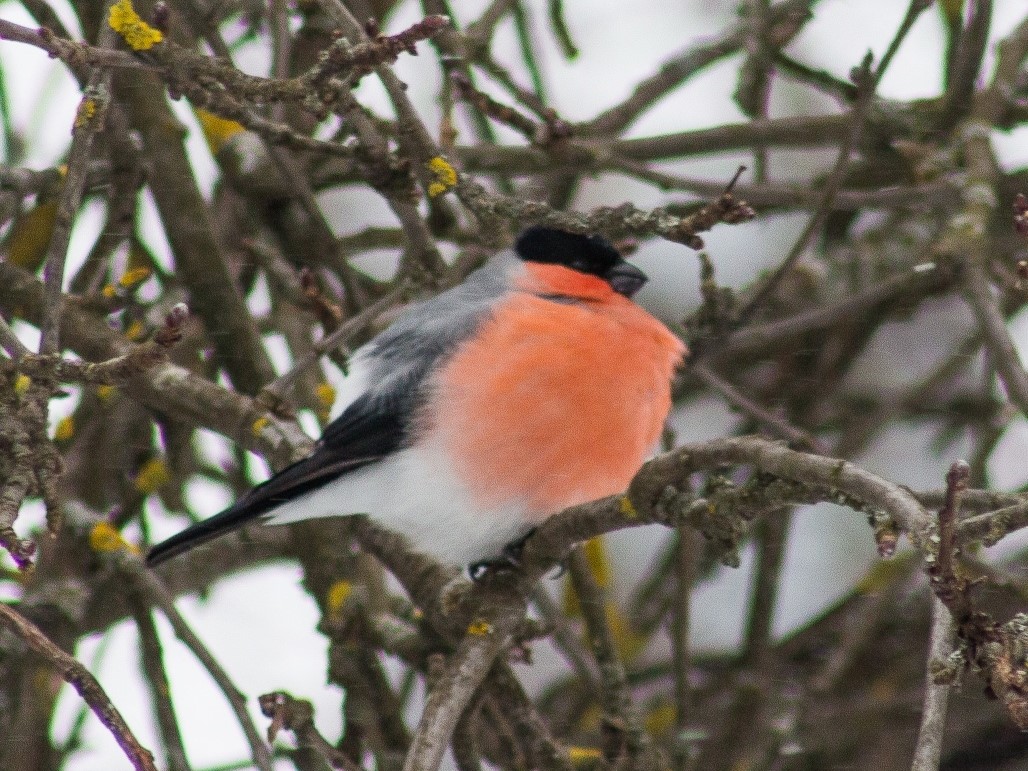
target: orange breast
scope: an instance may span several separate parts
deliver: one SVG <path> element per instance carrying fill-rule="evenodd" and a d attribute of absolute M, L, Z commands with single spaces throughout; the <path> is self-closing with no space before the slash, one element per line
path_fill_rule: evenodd
<path fill-rule="evenodd" d="M 521 500 L 531 516 L 541 519 L 565 507 L 623 491 L 657 441 L 670 408 L 670 380 L 686 348 L 665 326 L 627 299 L 607 290 L 575 304 L 558 303 L 527 292 L 516 292 L 487 321 L 473 341 L 463 347 L 438 374 L 437 386 L 425 412 L 433 417 L 429 431 L 442 441 L 456 468 L 482 506 L 491 507 Z"/>

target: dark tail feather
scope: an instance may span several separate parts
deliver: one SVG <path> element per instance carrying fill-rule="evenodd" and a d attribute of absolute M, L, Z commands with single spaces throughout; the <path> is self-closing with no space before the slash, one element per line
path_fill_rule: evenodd
<path fill-rule="evenodd" d="M 251 490 L 229 508 L 214 516 L 193 525 L 152 548 L 147 555 L 146 564 L 151 567 L 215 538 L 254 522 L 280 505 L 321 487 L 343 474 L 377 459 L 376 457 L 336 460 L 317 454 L 290 466 Z"/>
<path fill-rule="evenodd" d="M 169 559 L 257 520 L 271 506 L 250 503 L 244 498 L 223 512 L 191 526 L 150 549 L 146 557 L 146 565 L 153 567 Z"/>
<path fill-rule="evenodd" d="M 147 565 L 152 567 L 208 541 L 251 523 L 282 504 L 296 499 L 327 484 L 342 475 L 379 459 L 389 450 L 383 445 L 376 445 L 377 454 L 370 454 L 369 437 L 359 437 L 342 449 L 321 443 L 314 454 L 289 466 L 251 490 L 229 508 L 210 518 L 195 524 L 152 548 L 146 558 Z M 382 426 L 393 433 L 387 437 L 395 445 L 398 440 L 393 423 L 383 418 Z M 333 440 L 338 442 L 342 425 L 339 420 L 326 429 L 326 436 L 336 426 Z M 355 426 L 366 427 L 373 424 L 351 421 Z M 371 434 L 371 439 L 381 441 L 381 434 Z M 355 458 L 354 450 L 361 450 Z"/>

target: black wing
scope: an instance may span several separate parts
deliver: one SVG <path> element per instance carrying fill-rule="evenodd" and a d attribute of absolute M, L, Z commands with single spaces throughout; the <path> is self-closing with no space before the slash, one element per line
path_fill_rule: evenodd
<path fill-rule="evenodd" d="M 252 522 L 280 505 L 319 488 L 344 474 L 380 459 L 400 447 L 404 439 L 405 410 L 399 405 L 392 405 L 366 395 L 355 401 L 334 421 L 327 426 L 313 453 L 308 457 L 289 466 L 251 490 L 229 508 L 210 518 L 195 524 L 152 548 L 145 560 L 149 566 L 154 566 L 192 548 Z"/>

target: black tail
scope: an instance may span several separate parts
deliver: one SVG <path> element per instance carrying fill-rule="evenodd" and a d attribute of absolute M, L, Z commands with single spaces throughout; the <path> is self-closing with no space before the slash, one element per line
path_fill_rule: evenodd
<path fill-rule="evenodd" d="M 330 481 L 334 477 L 326 473 L 320 475 L 312 473 L 312 469 L 328 472 L 332 468 L 324 466 L 325 460 L 317 454 L 295 463 L 249 491 L 231 506 L 214 516 L 193 525 L 152 548 L 147 555 L 146 564 L 151 567 L 213 539 L 260 520 L 262 516 L 284 503 L 294 499 Z"/>
<path fill-rule="evenodd" d="M 213 539 L 257 521 L 277 507 L 321 487 L 342 475 L 378 459 L 378 455 L 356 458 L 338 458 L 331 448 L 321 446 L 315 454 L 290 466 L 251 490 L 229 508 L 210 518 L 195 524 L 152 548 L 147 555 L 146 564 L 151 567 Z"/>
<path fill-rule="evenodd" d="M 384 410 L 374 400 L 364 396 L 357 400 L 338 418 L 327 426 L 312 455 L 289 466 L 251 490 L 228 509 L 206 520 L 195 524 L 151 549 L 145 561 L 151 567 L 206 542 L 257 520 L 282 504 L 296 499 L 349 472 L 380 459 L 397 448 L 404 436 L 403 421 L 398 413 Z"/>
<path fill-rule="evenodd" d="M 146 557 L 146 565 L 153 567 L 169 559 L 207 542 L 253 522 L 258 519 L 270 506 L 261 506 L 247 505 L 247 499 L 243 498 L 231 507 L 212 517 L 191 526 L 150 549 Z"/>

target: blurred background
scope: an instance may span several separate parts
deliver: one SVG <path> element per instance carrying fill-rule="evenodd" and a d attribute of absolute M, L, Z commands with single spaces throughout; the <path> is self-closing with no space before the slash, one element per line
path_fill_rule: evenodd
<path fill-rule="evenodd" d="M 579 54 L 566 57 L 549 24 L 545 0 L 526 0 L 523 7 L 547 100 L 566 121 L 586 121 L 622 99 L 675 52 L 715 36 L 739 21 L 738 3 L 690 0 L 591 0 L 565 3 L 566 24 Z M 341 732 L 343 690 L 325 682 L 326 638 L 316 630 L 320 612 L 301 586 L 301 570 L 293 563 L 276 563 L 232 575 L 201 595 L 181 597 L 177 606 L 246 695 L 284 689 L 314 702 L 317 727 L 329 738 Z M 872 572 L 879 556 L 865 517 L 837 505 L 800 507 L 788 529 L 782 578 L 774 612 L 774 636 L 784 639 L 820 616 Z M 42 169 L 58 166 L 65 156 L 81 91 L 64 66 L 33 47 L 0 42 L 6 165 Z M 973 315 L 959 300 L 949 296 L 925 301 L 910 316 L 885 323 L 844 377 L 850 390 L 899 390 L 931 373 L 975 325 Z M 187 753 L 196 769 L 246 768 L 248 749 L 231 711 L 205 672 L 159 617 L 158 626 Z M 785 49 L 790 57 L 844 81 L 868 50 L 880 57 L 906 12 L 906 4 L 888 0 L 822 0 L 810 21 Z M 974 452 L 967 435 L 926 421 L 896 421 L 852 458 L 868 469 L 918 490 L 940 488 L 950 462 Z M 762 211 L 752 223 L 716 228 L 703 236 L 720 285 L 742 290 L 783 259 L 810 215 L 806 212 Z M 747 121 L 734 99 L 741 54 L 720 61 L 669 94 L 631 125 L 625 136 L 644 137 Z M 124 621 L 80 640 L 75 653 L 97 676 L 146 746 L 159 745 L 148 693 L 139 673 L 139 648 L 134 622 Z M 715 567 L 695 590 L 691 641 L 698 655 L 739 649 L 752 585 L 753 544 L 743 547 L 738 568 Z M 639 301 L 669 322 L 680 322 L 700 306 L 699 263 L 693 251 L 663 239 L 643 240 L 632 259 L 652 277 Z M 930 100 L 943 93 L 944 16 L 933 9 L 919 18 L 880 85 L 879 96 L 892 100 Z M 63 767 L 71 771 L 109 771 L 126 765 L 112 738 L 66 686 L 51 729 L 58 743 L 77 731 L 82 744 Z M 606 545 L 614 597 L 626 603 L 672 537 L 661 528 L 643 528 L 610 536 Z M 382 198 L 367 187 L 350 186 L 319 193 L 318 204 L 337 237 L 397 224 Z M 579 211 L 629 201 L 643 210 L 698 198 L 604 171 L 583 181 L 570 204 Z M 671 424 L 679 442 L 733 435 L 746 421 L 715 393 L 691 391 L 677 405 Z M 1019 491 L 1028 481 L 1028 432 L 1024 417 L 1007 412 L 986 463 L 988 486 L 999 491 Z M 440 68 L 427 43 L 420 43 L 418 57 L 402 56 L 394 67 L 428 127 L 440 126 Z M 839 113 L 839 104 L 800 83 L 775 77 L 768 102 L 768 118 Z M 769 152 L 767 179 L 803 184 L 829 169 L 836 153 L 831 147 Z M 660 162 L 662 172 L 726 184 L 740 163 L 752 166 L 752 153 L 732 151 Z M 251 34 L 244 15 L 221 26 L 237 66 L 253 74 L 268 74 L 272 55 L 267 36 Z M 205 196 L 213 196 L 220 172 L 193 110 L 182 99 L 171 104 L 188 132 L 189 159 Z M 83 264 L 104 223 L 105 204 L 92 197 L 76 219 L 69 250 L 68 277 Z M 981 79 L 987 82 L 995 62 L 995 45 L 1025 19 L 1024 0 L 996 0 Z M 137 232 L 159 264 L 170 271 L 174 263 L 150 194 L 142 192 Z M 499 23 L 491 54 L 524 83 L 530 83 L 515 22 L 509 16 Z M 564 659 L 545 641 L 534 646 L 532 665 L 517 669 L 533 693 L 568 670 Z M 234 498 L 231 488 L 199 477 L 185 487 L 186 503 L 199 516 L 213 515 Z M 1028 167 L 1028 126 L 991 136 L 1003 170 Z M 188 524 L 181 511 L 167 511 L 159 495 L 145 501 L 152 542 L 172 534 Z M 364 251 L 355 262 L 374 277 L 388 278 L 397 267 L 398 249 Z M 214 467 L 237 459 L 228 439 L 200 430 L 202 449 Z M 375 78 L 365 78 L 354 95 L 378 114 L 392 115 L 391 104 Z M 383 23 L 386 34 L 398 32 L 423 17 L 419 3 L 399 2 Z M 69 397 L 52 402 L 52 431 L 77 410 L 82 390 L 69 385 Z M 265 336 L 277 374 L 288 370 L 293 359 L 280 335 Z M 29 501 L 16 526 L 25 537 L 43 524 L 42 504 Z M 480 17 L 486 2 L 463 0 L 452 7 L 461 28 Z M 0 17 L 32 28 L 37 24 L 19 2 L 0 2 Z M 670 641 L 655 635 L 636 662 L 666 658 Z M 988 552 L 989 561 L 1020 553 L 1026 539 L 1013 537 Z M 1010 318 L 1010 331 L 1021 352 L 1028 339 L 1028 320 L 1023 313 Z M 74 36 L 81 36 L 76 15 L 66 2 L 49 3 Z M 252 483 L 268 475 L 266 463 L 249 454 L 244 471 Z M 19 321 L 14 328 L 31 349 L 39 342 L 36 328 Z M 338 394 L 347 388 L 342 372 L 329 364 L 325 375 Z M 21 591 L 16 581 L 2 580 L 0 599 L 17 600 Z M 473 142 L 466 116 L 459 114 L 457 143 Z M 304 410 L 299 419 L 313 437 L 319 429 L 313 411 Z M 247 301 L 256 313 L 268 302 L 258 286 Z M 564 603 L 561 579 L 547 580 L 546 590 Z M 505 144 L 524 141 L 502 125 L 496 131 Z M 504 92 L 483 78 L 480 88 L 500 99 Z M 122 532 L 130 541 L 143 535 L 131 524 Z"/>

